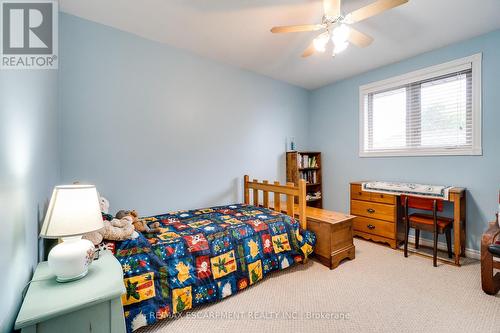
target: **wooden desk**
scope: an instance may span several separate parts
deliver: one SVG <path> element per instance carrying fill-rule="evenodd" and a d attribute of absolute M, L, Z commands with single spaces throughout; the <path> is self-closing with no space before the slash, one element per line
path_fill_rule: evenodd
<path fill-rule="evenodd" d="M 464 188 L 455 187 L 451 189 L 450 188 L 448 201 L 453 203 L 454 209 L 454 221 L 453 225 L 454 241 L 454 245 L 455 265 L 460 266 L 460 258 L 461 256 L 465 257 L 465 245 L 466 241 L 465 237 L 466 227 L 466 189 Z"/>
<path fill-rule="evenodd" d="M 465 255 L 465 250 L 466 218 L 466 188 L 454 187 L 449 190 L 449 196 L 447 201 L 453 203 L 453 217 L 454 221 L 453 225 L 454 241 L 454 264 L 460 267 L 460 257 Z M 395 243 L 390 245 L 394 248 L 397 248 L 397 244 L 400 240 L 397 235 L 398 234 L 397 225 L 401 216 L 401 204 L 399 194 L 392 195 L 383 195 L 382 198 L 378 198 L 374 202 L 382 203 L 382 205 L 389 205 L 385 200 L 395 196 L 396 198 L 397 214 L 394 214 L 390 221 L 386 218 L 388 222 L 395 223 L 394 236 Z M 374 200 L 362 198 L 366 196 L 373 199 L 370 194 L 375 192 L 359 192 L 362 182 L 351 182 L 351 210 L 353 209 L 352 205 L 352 201 L 363 200 L 373 201 Z M 358 234 L 362 232 L 354 232 Z M 374 236 L 375 238 L 379 236 Z"/>

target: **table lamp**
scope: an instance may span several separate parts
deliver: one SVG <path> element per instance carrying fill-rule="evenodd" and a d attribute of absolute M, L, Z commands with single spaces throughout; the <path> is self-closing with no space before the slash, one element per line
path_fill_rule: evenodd
<path fill-rule="evenodd" d="M 103 228 L 104 226 L 100 209 L 98 194 L 95 186 L 91 185 L 66 185 L 54 187 L 53 192 L 40 234 L 44 238 L 62 238 L 62 242 L 51 249 L 48 256 L 48 264 L 50 269 L 56 276 L 57 282 L 66 282 L 76 280 L 85 276 L 93 259 L 94 246 L 92 242 L 82 239 L 81 235 Z"/>

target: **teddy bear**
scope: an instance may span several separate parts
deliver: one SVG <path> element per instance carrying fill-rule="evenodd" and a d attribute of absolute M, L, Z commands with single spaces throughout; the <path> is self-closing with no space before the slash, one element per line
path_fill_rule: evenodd
<path fill-rule="evenodd" d="M 103 221 L 104 227 L 96 231 L 91 232 L 84 235 L 83 238 L 91 241 L 94 245 L 98 245 L 104 240 L 123 241 L 123 240 L 139 238 L 139 234 L 135 230 L 133 224 L 133 218 L 130 216 L 124 216 L 120 219 L 114 218 L 110 220 L 104 218 Z M 109 208 L 109 202 L 105 197 L 100 197 L 101 211 L 106 218 Z"/>
<path fill-rule="evenodd" d="M 132 223 L 136 231 L 140 232 L 151 233 L 157 233 L 161 232 L 160 226 L 160 222 L 155 222 L 148 225 L 146 220 L 145 219 L 141 219 L 138 217 L 138 213 L 134 210 L 130 211 L 123 210 L 119 210 L 116 215 L 115 218 L 122 218 L 126 216 L 130 216 L 132 219 Z"/>
<path fill-rule="evenodd" d="M 104 227 L 96 231 L 85 234 L 83 238 L 91 241 L 94 245 L 98 245 L 104 240 L 122 241 L 124 240 L 137 238 L 138 236 L 132 224 L 132 219 L 130 216 L 126 216 L 121 219 L 112 219 L 111 221 L 105 220 L 103 221 Z"/>

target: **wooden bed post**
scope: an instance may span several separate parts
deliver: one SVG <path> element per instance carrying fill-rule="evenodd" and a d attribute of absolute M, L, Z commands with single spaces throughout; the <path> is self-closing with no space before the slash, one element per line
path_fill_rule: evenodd
<path fill-rule="evenodd" d="M 306 230 L 307 226 L 306 207 L 306 182 L 304 179 L 300 179 L 298 184 L 299 190 L 299 196 L 298 200 L 299 208 L 299 222 L 303 230 Z"/>
<path fill-rule="evenodd" d="M 263 191 L 263 205 L 265 208 L 269 208 L 269 192 L 267 191 Z M 266 179 L 265 181 L 264 179 L 263 184 L 267 185 L 269 183 Z"/>
<path fill-rule="evenodd" d="M 259 193 L 258 189 L 254 188 L 253 189 L 253 206 L 259 207 Z M 258 184 L 258 180 L 257 179 L 253 179 L 252 182 Z"/>
<path fill-rule="evenodd" d="M 294 202 L 295 194 L 297 193 L 290 193 L 292 194 L 287 194 L 286 198 L 286 209 L 287 215 L 288 215 L 293 218 L 294 218 Z M 287 182 L 286 185 L 290 187 L 294 187 L 294 184 L 290 182 Z"/>
<path fill-rule="evenodd" d="M 248 188 L 249 177 L 248 175 L 244 175 L 244 202 L 245 204 L 249 204 L 249 186 Z"/>
<path fill-rule="evenodd" d="M 279 192 L 274 192 L 274 210 L 278 212 L 281 212 L 281 196 Z M 275 181 L 274 184 L 274 185 L 279 186 L 281 186 L 280 185 L 279 181 Z"/>

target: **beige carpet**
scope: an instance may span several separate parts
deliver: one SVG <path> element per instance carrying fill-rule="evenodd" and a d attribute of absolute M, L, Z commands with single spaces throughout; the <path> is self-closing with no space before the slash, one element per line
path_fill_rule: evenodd
<path fill-rule="evenodd" d="M 402 252 L 361 240 L 355 240 L 356 250 L 356 260 L 343 262 L 337 269 L 331 271 L 315 261 L 273 274 L 265 280 L 241 293 L 214 304 L 193 310 L 180 318 L 163 320 L 151 327 L 139 330 L 141 333 L 152 332 L 346 332 L 500 332 L 500 296 L 489 296 L 483 293 L 480 284 L 480 263 L 469 259 L 461 268 L 441 263 L 436 269 L 432 265 L 432 261 L 417 255 L 404 258 Z"/>

